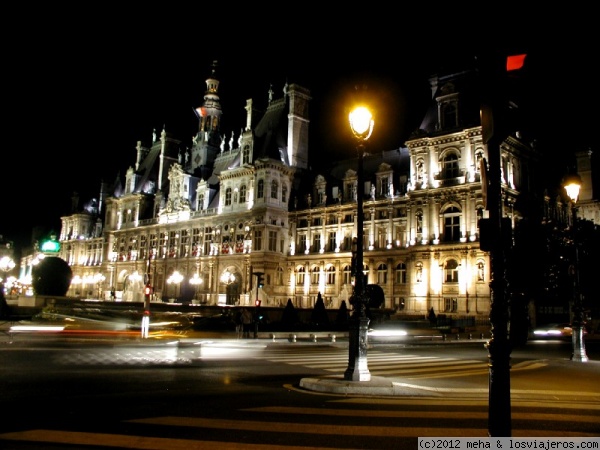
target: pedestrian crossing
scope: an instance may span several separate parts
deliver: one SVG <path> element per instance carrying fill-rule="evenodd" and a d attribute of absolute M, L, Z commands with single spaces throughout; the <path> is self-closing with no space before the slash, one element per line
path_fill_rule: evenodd
<path fill-rule="evenodd" d="M 89 365 L 94 366 L 113 365 L 128 366 L 151 365 L 169 365 L 174 366 L 189 365 L 201 360 L 231 358 L 255 358 L 275 363 L 321 370 L 335 374 L 343 373 L 348 365 L 348 351 L 342 348 L 318 349 L 308 347 L 276 348 L 262 346 L 256 347 L 242 347 L 219 345 L 211 346 L 207 345 L 198 348 L 174 346 L 151 348 L 128 347 L 105 349 L 88 349 L 84 352 L 60 352 L 55 355 L 54 362 L 60 365 Z M 372 350 L 368 354 L 368 365 L 370 373 L 374 376 L 391 377 L 401 377 L 405 379 L 447 378 L 489 374 L 489 367 L 487 361 L 439 356 L 429 356 Z M 513 364 L 510 371 L 533 370 L 546 366 L 547 362 L 531 360 Z"/>
<path fill-rule="evenodd" d="M 367 359 L 369 371 L 373 376 L 392 377 L 396 376 L 406 379 L 439 378 L 446 378 L 488 374 L 489 370 L 488 362 L 439 356 L 426 356 L 411 354 L 375 351 L 369 351 Z M 316 352 L 310 349 L 295 349 L 292 354 L 289 349 L 270 349 L 260 356 L 273 362 L 295 366 L 302 366 L 338 374 L 344 372 L 348 364 L 348 357 L 347 352 L 333 350 Z M 538 369 L 548 364 L 541 361 L 525 361 L 512 365 L 511 371 L 531 370 Z"/>
<path fill-rule="evenodd" d="M 457 392 L 455 396 L 387 397 L 342 396 L 309 406 L 304 402 L 294 403 L 294 387 L 285 385 L 287 402 L 266 400 L 263 404 L 226 409 L 212 414 L 209 409 L 199 408 L 197 414 L 165 415 L 152 414 L 102 423 L 102 432 L 95 426 L 70 426 L 69 422 L 49 428 L 34 428 L 0 433 L 0 448 L 62 447 L 77 448 L 169 449 L 274 450 L 380 448 L 415 448 L 418 437 L 446 436 L 451 437 L 484 437 L 488 435 L 488 402 L 486 397 L 469 398 Z M 557 404 L 554 400 L 542 395 L 538 400 L 515 398 L 512 404 L 512 435 L 516 437 L 556 436 L 561 437 L 595 437 L 600 426 L 600 404 L 592 402 L 574 404 L 570 402 Z M 487 362 L 474 359 L 460 359 L 442 355 L 424 355 L 372 350 L 368 355 L 370 373 L 376 376 L 411 378 L 488 374 Z M 256 346 L 230 349 L 247 358 L 266 360 L 272 363 L 313 369 L 338 374 L 344 372 L 348 361 L 347 349 L 341 348 L 290 347 L 285 348 Z M 152 363 L 185 364 L 204 358 L 221 358 L 226 352 L 226 346 L 220 345 L 208 353 L 192 347 L 176 349 L 155 348 L 144 349 L 124 348 L 83 352 L 75 359 L 65 360 L 66 355 L 59 355 L 63 363 L 98 364 L 104 361 L 122 361 L 132 365 Z M 532 361 L 515 365 L 512 370 L 529 370 L 542 367 L 543 363 Z"/>
<path fill-rule="evenodd" d="M 458 399 L 390 399 L 384 402 L 380 399 L 345 398 L 331 401 L 321 407 L 268 405 L 232 410 L 230 417 L 184 416 L 169 415 L 143 417 L 118 421 L 101 432 L 92 426 L 79 429 L 67 426 L 62 429 L 29 429 L 0 433 L 0 447 L 5 448 L 34 448 L 27 445 L 57 448 L 62 445 L 83 449 L 87 448 L 160 449 L 190 450 L 199 449 L 231 450 L 250 449 L 275 450 L 325 449 L 416 448 L 418 437 L 488 437 L 488 414 L 483 401 L 469 400 L 468 404 Z M 528 408 L 512 412 L 512 437 L 597 437 L 597 430 L 600 425 L 599 406 L 592 408 L 575 410 Z"/>

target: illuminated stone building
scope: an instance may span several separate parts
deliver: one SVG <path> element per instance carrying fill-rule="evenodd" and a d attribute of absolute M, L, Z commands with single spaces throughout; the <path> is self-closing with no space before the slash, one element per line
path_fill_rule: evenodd
<path fill-rule="evenodd" d="M 482 188 L 487 150 L 483 143 L 477 96 L 472 94 L 475 74 L 470 71 L 431 78 L 431 107 L 419 127 L 399 149 L 368 149 L 364 159 L 365 186 L 357 186 L 357 159 L 336 162 L 321 172 L 309 169 L 308 142 L 310 91 L 300 85 L 285 84 L 281 99 L 270 89 L 266 109 L 260 113 L 252 100 L 246 100 L 246 119 L 239 132 L 221 129 L 221 109 L 216 72 L 213 67 L 202 105 L 197 110 L 198 130 L 189 147 L 162 129 L 147 146 L 139 141 L 122 185 L 102 187 L 100 197 L 84 211 L 62 218 L 61 255 L 71 266 L 80 281 L 69 294 L 127 301 L 143 301 L 145 284 L 151 285 L 153 300 L 176 299 L 203 304 L 253 304 L 256 296 L 267 306 L 284 306 L 289 298 L 298 307 L 312 307 L 320 292 L 328 308 L 336 308 L 350 299 L 352 288 L 352 241 L 356 234 L 356 196 L 364 195 L 364 269 L 370 284 L 379 284 L 385 292 L 385 307 L 421 316 L 429 309 L 452 316 L 490 316 L 490 271 L 488 254 L 479 248 L 479 219 L 485 216 L 485 192 Z M 508 136 L 502 145 L 502 215 L 514 222 L 520 218 L 515 201 L 521 190 L 530 189 L 534 151 L 516 132 Z M 264 288 L 257 290 L 254 273 L 264 273 Z"/>

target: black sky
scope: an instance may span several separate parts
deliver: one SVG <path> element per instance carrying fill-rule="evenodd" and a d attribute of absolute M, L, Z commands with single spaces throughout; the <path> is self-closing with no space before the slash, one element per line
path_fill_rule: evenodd
<path fill-rule="evenodd" d="M 500 49 L 527 52 L 526 71 L 527 100 L 525 104 L 531 127 L 549 155 L 571 154 L 574 150 L 596 145 L 589 141 L 598 120 L 591 107 L 596 89 L 592 69 L 599 51 L 582 31 L 558 37 L 551 27 L 519 33 L 503 25 L 504 38 L 481 39 L 487 28 L 480 24 L 462 32 L 440 31 L 422 17 L 412 25 L 388 19 L 384 10 L 372 20 L 366 19 L 369 33 L 350 38 L 356 30 L 357 16 L 346 24 L 338 17 L 314 19 L 288 23 L 285 14 L 269 16 L 268 27 L 246 28 L 231 15 L 182 15 L 184 24 L 155 10 L 152 19 L 92 12 L 78 13 L 76 20 L 45 20 L 43 11 L 22 19 L 23 26 L 6 54 L 5 109 L 8 114 L 2 161 L 5 188 L 2 199 L 10 205 L 3 208 L 0 234 L 22 246 L 30 242 L 34 226 L 59 232 L 61 215 L 70 214 L 71 194 L 76 190 L 83 200 L 98 195 L 101 180 L 112 181 L 135 163 L 135 142 L 149 140 L 153 129 L 161 130 L 163 126 L 188 143 L 197 130 L 197 120 L 192 109 L 201 105 L 212 62 L 218 60 L 219 91 L 224 112 L 223 132 L 238 135 L 245 122 L 245 100 L 251 97 L 259 108 L 266 106 L 270 84 L 279 98 L 285 82 L 301 84 L 311 90 L 310 155 L 354 156 L 346 119 L 349 93 L 357 85 L 366 85 L 376 101 L 376 126 L 370 146 L 378 151 L 398 148 L 418 126 L 430 98 L 428 76 L 471 63 L 478 53 Z M 518 25 L 531 24 L 523 18 Z"/>

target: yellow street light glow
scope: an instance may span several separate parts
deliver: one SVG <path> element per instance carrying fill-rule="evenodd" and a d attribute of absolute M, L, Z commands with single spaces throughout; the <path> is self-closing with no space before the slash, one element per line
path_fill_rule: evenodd
<path fill-rule="evenodd" d="M 374 122 L 373 117 L 371 111 L 367 108 L 363 106 L 357 107 L 349 113 L 349 118 L 350 124 L 352 131 L 356 138 L 361 140 L 365 140 L 369 139 L 373 130 Z"/>
<path fill-rule="evenodd" d="M 582 182 L 581 177 L 577 174 L 569 174 L 564 178 L 563 182 L 564 188 L 567 194 L 571 200 L 575 203 L 577 202 Z"/>

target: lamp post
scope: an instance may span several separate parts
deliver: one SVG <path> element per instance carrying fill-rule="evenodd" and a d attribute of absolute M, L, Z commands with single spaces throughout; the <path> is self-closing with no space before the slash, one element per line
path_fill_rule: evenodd
<path fill-rule="evenodd" d="M 201 278 L 197 272 L 189 279 L 189 283 L 195 287 L 195 296 L 194 298 L 197 302 L 198 298 L 198 294 L 199 286 L 203 283 L 203 279 Z"/>
<path fill-rule="evenodd" d="M 180 296 L 179 295 L 179 286 L 184 277 L 183 276 L 179 271 L 175 270 L 170 276 L 167 280 L 168 285 L 169 284 L 177 284 L 178 288 L 177 286 L 176 297 Z"/>
<path fill-rule="evenodd" d="M 572 350 L 571 361 L 586 362 L 589 360 L 586 353 L 583 330 L 584 329 L 583 304 L 580 290 L 579 257 L 576 226 L 577 222 L 577 212 L 576 201 L 577 203 L 581 184 L 581 177 L 577 174 L 568 174 L 563 180 L 563 185 L 567 194 L 571 201 L 572 222 L 571 229 L 573 242 L 575 253 L 575 258 L 573 268 L 574 285 L 573 294 L 574 295 L 573 304 L 572 339 Z"/>
<path fill-rule="evenodd" d="M 3 256 L 5 257 L 0 258 L 0 269 L 4 274 L 0 285 L 0 289 L 2 289 L 2 294 L 4 291 L 8 277 L 8 273 L 13 270 L 16 265 L 12 258 L 8 256 Z"/>
<path fill-rule="evenodd" d="M 235 282 L 236 278 L 234 273 L 230 272 L 228 271 L 230 270 L 225 270 L 222 275 L 221 278 L 221 282 L 225 284 L 226 286 L 226 305 L 227 305 L 231 304 L 230 295 L 230 285 Z"/>
<path fill-rule="evenodd" d="M 104 298 L 102 298 L 102 285 L 105 280 L 105 276 L 104 275 L 100 273 L 96 273 L 94 276 L 94 282 L 97 284 L 98 298 L 104 300 Z"/>
<path fill-rule="evenodd" d="M 77 296 L 81 294 L 80 287 L 79 287 L 82 283 L 83 282 L 81 277 L 79 275 L 75 275 L 72 279 L 70 284 L 75 286 L 75 295 Z"/>
<path fill-rule="evenodd" d="M 365 289 L 365 282 L 363 270 L 363 223 L 364 219 L 363 204 L 364 177 L 363 168 L 363 162 L 365 147 L 365 143 L 371 135 L 374 125 L 372 114 L 365 106 L 359 106 L 349 113 L 350 126 L 357 143 L 358 162 L 357 173 L 357 225 L 356 248 L 353 267 L 355 280 L 352 298 L 353 311 L 350 323 L 349 338 L 349 357 L 348 366 L 344 374 L 344 379 L 352 381 L 369 381 L 371 377 L 368 367 L 367 360 L 368 328 L 369 320 L 366 313 L 368 300 Z"/>

